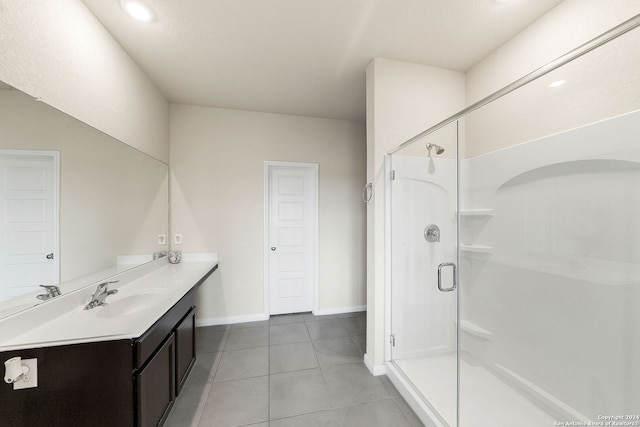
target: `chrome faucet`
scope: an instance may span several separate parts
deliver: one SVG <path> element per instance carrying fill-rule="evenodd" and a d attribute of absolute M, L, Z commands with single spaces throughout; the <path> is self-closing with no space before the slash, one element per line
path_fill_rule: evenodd
<path fill-rule="evenodd" d="M 119 282 L 116 280 L 114 281 L 110 281 L 99 284 L 91 300 L 84 308 L 84 310 L 95 308 L 95 307 L 104 305 L 106 303 L 105 300 L 107 296 L 117 293 L 119 291 L 116 289 L 112 290 L 108 290 L 108 285 Z"/>
<path fill-rule="evenodd" d="M 62 294 L 58 286 L 52 285 L 41 285 L 39 286 L 45 288 L 46 292 L 46 294 L 40 294 L 36 296 L 36 298 L 44 301 L 58 296 Z"/>

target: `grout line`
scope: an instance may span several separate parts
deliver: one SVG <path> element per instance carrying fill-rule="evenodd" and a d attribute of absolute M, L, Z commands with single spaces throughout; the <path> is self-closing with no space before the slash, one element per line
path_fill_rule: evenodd
<path fill-rule="evenodd" d="M 199 426 L 202 418 L 202 416 L 206 407 L 213 383 L 209 383 L 205 384 L 204 402 L 201 406 L 199 403 L 197 410 L 196 416 L 194 417 L 195 425 L 196 427 Z M 194 425 L 192 422 L 192 426 Z"/>
<path fill-rule="evenodd" d="M 305 322 L 305 327 L 307 328 L 307 332 L 310 338 L 310 341 L 318 367 L 319 368 L 321 368 L 321 366 L 316 349 L 315 344 L 314 346 L 314 341 L 311 337 L 311 334 L 308 328 L 306 321 Z M 326 384 L 326 379 L 325 382 Z"/>

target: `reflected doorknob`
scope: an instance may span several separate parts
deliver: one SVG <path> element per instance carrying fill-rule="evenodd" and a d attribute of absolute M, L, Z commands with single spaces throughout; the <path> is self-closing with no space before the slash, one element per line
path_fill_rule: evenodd
<path fill-rule="evenodd" d="M 272 248 L 271 246 L 271 251 L 275 251 L 276 249 L 276 248 L 274 245 Z"/>

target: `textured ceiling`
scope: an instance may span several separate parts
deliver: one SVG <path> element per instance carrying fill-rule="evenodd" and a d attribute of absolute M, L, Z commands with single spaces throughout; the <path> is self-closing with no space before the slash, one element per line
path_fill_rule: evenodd
<path fill-rule="evenodd" d="M 171 102 L 198 105 L 354 120 L 365 120 L 365 70 L 372 58 L 379 57 L 465 71 L 559 3 L 562 0 L 513 0 L 507 4 L 492 0 L 143 0 L 157 15 L 155 22 L 147 24 L 136 22 L 121 9 L 119 0 L 82 0 L 86 5 Z"/>

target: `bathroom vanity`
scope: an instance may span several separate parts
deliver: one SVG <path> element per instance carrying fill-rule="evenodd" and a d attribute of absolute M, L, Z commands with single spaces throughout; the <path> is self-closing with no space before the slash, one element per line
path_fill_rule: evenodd
<path fill-rule="evenodd" d="M 186 258 L 181 264 L 173 265 L 162 259 L 108 281 L 120 280 L 110 285 L 119 292 L 106 297 L 107 304 L 90 309 L 84 309 L 96 287 L 92 286 L 30 310 L 41 310 L 37 315 L 24 316 L 21 323 L 20 313 L 0 321 L 0 357 L 3 362 L 14 357 L 37 360 L 37 387 L 14 390 L 13 385 L 3 382 L 0 386 L 0 423 L 15 426 L 47 425 L 52 426 L 86 425 L 97 426 L 156 426 L 164 422 L 195 361 L 195 290 L 217 267 L 217 255 Z"/>

